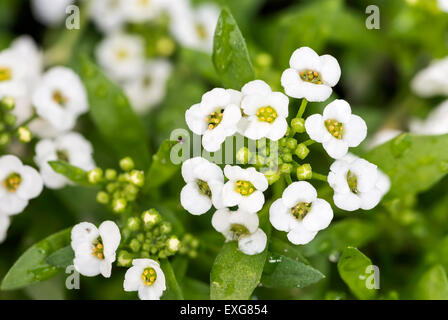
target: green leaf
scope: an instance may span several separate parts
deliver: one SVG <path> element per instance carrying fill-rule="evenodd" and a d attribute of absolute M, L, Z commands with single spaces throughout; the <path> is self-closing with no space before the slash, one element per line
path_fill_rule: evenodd
<path fill-rule="evenodd" d="M 88 180 L 88 177 L 87 172 L 82 169 L 72 165 L 64 161 L 63 161 L 57 160 L 59 161 L 50 161 L 48 162 L 54 171 L 60 174 L 61 174 L 73 182 L 79 185 L 87 186 L 91 186 L 91 185 Z"/>
<path fill-rule="evenodd" d="M 185 299 L 190 300 L 208 300 L 210 296 L 210 288 L 208 284 L 198 280 L 191 278 L 186 277 L 183 281 L 182 283 L 183 291 L 185 295 Z"/>
<path fill-rule="evenodd" d="M 179 170 L 181 164 L 174 164 L 171 160 L 170 156 L 172 148 L 180 142 L 176 141 L 165 140 L 159 148 L 158 152 L 153 156 L 153 160 L 149 169 L 147 175 L 146 179 L 147 183 L 145 187 L 147 189 L 151 188 L 155 188 L 165 183 L 170 180 L 175 173 Z"/>
<path fill-rule="evenodd" d="M 73 264 L 74 256 L 75 258 L 74 252 L 71 246 L 67 246 L 63 248 L 58 250 L 50 255 L 46 261 L 49 265 L 54 266 L 60 268 L 65 268 L 68 266 Z"/>
<path fill-rule="evenodd" d="M 250 59 L 246 44 L 236 22 L 228 9 L 223 9 L 219 18 L 215 32 L 213 54 L 212 58 L 215 68 L 225 87 L 240 90 L 243 85 L 255 78 L 255 75 L 252 63 Z"/>
<path fill-rule="evenodd" d="M 69 228 L 52 235 L 37 243 L 31 247 L 26 251 L 22 255 L 11 268 L 6 275 L 2 282 L 1 287 L 2 290 L 12 290 L 22 288 L 34 283 L 46 280 L 54 276 L 63 269 L 48 264 L 47 260 L 52 254 L 60 249 L 70 245 L 70 236 L 71 228 Z"/>
<path fill-rule="evenodd" d="M 310 264 L 309 262 L 304 256 L 298 248 L 298 246 L 294 246 L 278 238 L 274 237 L 272 237 L 269 246 L 269 251 L 274 254 L 289 257 L 290 259 L 298 261 L 308 265 Z"/>
<path fill-rule="evenodd" d="M 297 260 L 295 260 L 285 256 L 270 253 L 264 268 L 264 270 L 261 282 L 265 287 L 280 288 L 302 288 L 315 283 L 326 277 L 321 272 L 314 268 Z"/>
<path fill-rule="evenodd" d="M 108 79 L 92 61 L 83 55 L 80 60 L 82 79 L 87 89 L 90 108 L 90 116 L 105 140 L 115 151 L 120 158 L 127 156 L 132 157 L 135 161 L 138 168 L 145 169 L 149 166 L 150 160 L 149 152 L 146 143 L 146 133 L 142 122 L 132 109 L 126 96 L 120 87 Z"/>
<path fill-rule="evenodd" d="M 389 197 L 400 197 L 406 194 L 415 194 L 427 190 L 446 175 L 448 172 L 448 135 L 430 136 L 421 136 L 404 133 L 392 140 L 372 150 L 364 156 L 369 161 L 377 165 L 390 177 L 392 185 L 389 193 Z"/>
<path fill-rule="evenodd" d="M 419 280 L 414 291 L 414 299 L 431 300 L 448 300 L 448 281 L 446 273 L 444 268 L 440 265 L 435 265 L 423 274 Z"/>
<path fill-rule="evenodd" d="M 367 273 L 367 267 L 371 266 L 372 264 L 371 260 L 355 247 L 347 247 L 342 253 L 337 265 L 340 276 L 347 285 L 353 294 L 358 298 L 364 300 L 373 299 L 377 293 L 375 288 L 370 289 L 367 287 L 368 277 L 373 275 Z"/>
<path fill-rule="evenodd" d="M 163 296 L 163 299 L 168 300 L 184 300 L 183 296 L 182 291 L 177 281 L 175 274 L 171 265 L 171 264 L 168 259 L 161 259 L 160 261 L 160 265 L 163 271 L 165 276 L 167 289 Z"/>

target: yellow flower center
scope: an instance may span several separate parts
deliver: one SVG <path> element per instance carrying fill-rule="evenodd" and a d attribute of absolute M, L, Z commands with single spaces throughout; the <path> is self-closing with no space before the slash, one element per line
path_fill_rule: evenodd
<path fill-rule="evenodd" d="M 206 39 L 208 34 L 206 29 L 204 25 L 199 23 L 197 24 L 196 25 L 196 30 L 198 35 L 201 40 L 205 40 Z"/>
<path fill-rule="evenodd" d="M 69 162 L 69 155 L 67 151 L 65 150 L 57 150 L 56 153 L 57 159 L 62 161 Z"/>
<path fill-rule="evenodd" d="M 17 173 L 13 172 L 15 173 L 11 173 L 3 182 L 3 185 L 8 191 L 12 193 L 16 192 L 20 185 L 22 181 L 21 175 Z"/>
<path fill-rule="evenodd" d="M 344 127 L 343 123 L 336 121 L 338 120 L 331 119 L 327 119 L 325 122 L 325 126 L 327 130 L 331 135 L 337 139 L 342 139 L 344 131 Z"/>
<path fill-rule="evenodd" d="M 300 77 L 303 81 L 308 82 L 314 84 L 319 84 L 317 85 L 323 84 L 321 77 L 321 76 L 318 72 L 311 70 L 307 70 L 299 72 Z"/>
<path fill-rule="evenodd" d="M 255 188 L 254 186 L 250 181 L 238 180 L 235 184 L 235 190 L 239 193 L 244 196 L 248 196 L 252 194 L 255 190 Z"/>
<path fill-rule="evenodd" d="M 278 116 L 276 110 L 269 106 L 265 107 L 263 107 L 258 109 L 256 114 L 259 120 L 259 121 L 264 122 L 271 123 L 275 121 Z"/>
<path fill-rule="evenodd" d="M 157 274 L 154 268 L 148 267 L 149 268 L 145 268 L 143 272 L 141 277 L 143 282 L 146 286 L 152 286 L 155 282 L 157 278 Z"/>
<path fill-rule="evenodd" d="M 290 209 L 291 214 L 298 220 L 300 221 L 303 220 L 308 213 L 311 209 L 311 203 L 301 202 L 300 202 Z"/>
<path fill-rule="evenodd" d="M 8 67 L 6 67 L 0 66 L 0 82 L 2 81 L 6 81 L 11 79 L 12 77 L 12 72 L 10 68 Z"/>
<path fill-rule="evenodd" d="M 53 93 L 53 101 L 62 106 L 65 106 L 68 101 L 68 98 L 63 95 L 61 91 L 57 90 L 56 89 Z"/>
<path fill-rule="evenodd" d="M 349 170 L 346 177 L 348 185 L 351 191 L 352 192 L 356 194 L 360 192 L 358 190 L 357 187 L 358 182 L 357 180 L 357 176 L 354 174 Z"/>
<path fill-rule="evenodd" d="M 208 129 L 211 130 L 217 127 L 221 122 L 223 118 L 224 109 L 217 109 L 217 110 L 213 112 L 208 116 L 206 117 L 206 121 L 208 125 Z"/>
<path fill-rule="evenodd" d="M 212 194 L 209 186 L 207 182 L 203 181 L 204 180 L 197 179 L 197 181 L 196 182 L 198 187 L 201 194 L 206 196 L 210 198 Z"/>
<path fill-rule="evenodd" d="M 231 227 L 230 231 L 232 232 L 236 240 L 242 236 L 247 235 L 250 233 L 248 229 L 243 225 L 239 224 L 233 224 Z"/>
<path fill-rule="evenodd" d="M 92 251 L 92 255 L 96 257 L 101 260 L 105 259 L 104 258 L 104 248 L 103 243 L 101 237 L 98 237 L 93 243 L 94 247 Z"/>
<path fill-rule="evenodd" d="M 122 48 L 122 49 L 117 50 L 116 54 L 118 58 L 118 59 L 123 60 L 127 58 L 128 56 L 128 51 L 126 49 Z"/>

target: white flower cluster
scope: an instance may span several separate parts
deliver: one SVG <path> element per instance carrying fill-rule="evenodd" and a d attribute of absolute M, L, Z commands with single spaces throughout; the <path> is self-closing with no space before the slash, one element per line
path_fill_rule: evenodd
<path fill-rule="evenodd" d="M 111 221 L 105 221 L 98 228 L 91 223 L 85 222 L 80 223 L 74 226 L 71 232 L 71 246 L 75 254 L 74 262 L 74 267 L 80 274 L 90 277 L 96 276 L 100 274 L 107 278 L 111 277 L 112 264 L 116 259 L 116 251 L 120 244 L 121 238 L 120 231 L 117 225 Z M 164 274 L 157 262 L 151 259 L 134 259 L 132 262 L 133 266 L 127 270 L 123 285 L 125 291 L 138 291 L 139 298 L 143 300 L 158 300 L 166 289 L 165 278 Z"/>
<path fill-rule="evenodd" d="M 181 193 L 181 204 L 189 212 L 196 215 L 206 213 L 213 205 L 216 209 L 212 219 L 212 226 L 225 236 L 226 241 L 238 240 L 239 249 L 246 254 L 255 254 L 265 250 L 266 236 L 259 226 L 258 213 L 265 203 L 264 191 L 268 189 L 268 179 L 254 168 L 225 165 L 224 174 L 219 166 L 199 157 L 183 162 L 182 173 L 186 184 Z M 192 132 L 202 137 L 202 145 L 207 152 L 217 152 L 226 138 L 238 133 L 253 141 L 265 138 L 274 141 L 284 138 L 288 130 L 288 97 L 280 92 L 273 92 L 268 84 L 260 80 L 254 80 L 243 86 L 241 92 L 230 89 L 216 88 L 202 95 L 201 102 L 190 107 L 185 114 L 186 123 Z M 319 142 L 331 158 L 336 159 L 327 178 L 329 184 L 334 190 L 334 202 L 337 207 L 350 211 L 361 209 L 368 210 L 376 206 L 390 187 L 390 180 L 375 165 L 348 153 L 350 147 L 357 147 L 367 137 L 367 126 L 362 118 L 353 114 L 350 106 L 345 100 L 335 100 L 326 106 L 322 114 L 312 115 L 302 122 L 312 142 Z M 292 182 L 290 177 L 289 185 L 284 191 L 282 197 L 272 204 L 269 211 L 270 221 L 274 228 L 288 233 L 287 237 L 293 244 L 305 244 L 311 241 L 319 231 L 327 228 L 333 218 L 333 210 L 328 202 L 317 197 L 317 190 L 307 181 Z M 319 56 L 311 48 L 303 47 L 294 52 L 290 61 L 290 68 L 284 71 L 281 81 L 287 95 L 296 98 L 305 98 L 305 108 L 307 101 L 324 101 L 329 98 L 341 75 L 341 70 L 336 59 L 330 55 Z M 293 132 L 289 139 L 296 143 Z M 232 210 L 237 205 L 238 210 Z"/>

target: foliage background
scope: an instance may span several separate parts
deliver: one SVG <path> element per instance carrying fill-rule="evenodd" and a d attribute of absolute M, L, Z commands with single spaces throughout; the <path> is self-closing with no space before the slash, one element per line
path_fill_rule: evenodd
<path fill-rule="evenodd" d="M 424 117 L 442 98 L 422 99 L 411 93 L 409 85 L 411 78 L 434 58 L 447 56 L 448 14 L 439 11 L 434 0 L 407 1 L 395 0 L 372 1 L 362 0 L 216 0 L 220 4 L 227 5 L 234 15 L 246 39 L 257 77 L 267 81 L 275 90 L 280 90 L 280 74 L 287 66 L 291 53 L 300 46 L 310 46 L 320 54 L 329 53 L 338 59 L 342 69 L 342 77 L 332 98 L 338 97 L 349 101 L 354 111 L 366 120 L 370 136 L 379 128 L 397 128 L 406 130 L 410 116 Z M 448 137 L 442 136 L 432 144 L 406 136 L 400 141 L 394 141 L 366 156 L 381 167 L 387 166 L 386 159 L 397 164 L 401 179 L 393 185 L 393 190 L 382 205 L 368 212 L 344 213 L 336 210 L 334 222 L 309 245 L 294 248 L 298 258 L 304 256 L 327 277 L 307 288 L 269 288 L 269 279 L 261 279 L 267 284 L 257 288 L 253 295 L 260 299 L 274 299 L 415 298 L 419 299 L 436 298 L 448 299 L 448 281 L 446 275 L 448 264 L 448 204 L 446 168 L 448 157 Z M 26 248 L 47 236 L 82 221 L 98 222 L 111 217 L 95 200 L 95 191 L 78 186 L 56 191 L 46 190 L 20 215 L 14 218 L 6 243 L 0 244 L 0 279 L 4 276 L 14 262 Z M 175 71 L 169 82 L 167 97 L 158 108 L 143 118 L 148 150 L 153 153 L 175 128 L 185 128 L 184 113 L 189 106 L 197 102 L 205 91 L 221 84 L 214 70 L 210 57 L 203 53 L 178 48 L 174 57 Z M 157 208 L 177 225 L 200 237 L 202 244 L 198 258 L 190 262 L 182 286 L 185 298 L 209 298 L 209 270 L 224 240 L 210 226 L 211 214 L 197 217 L 186 214 L 179 204 L 179 193 L 184 183 L 178 172 L 170 182 L 155 190 L 147 204 Z M 117 268 L 110 279 L 81 277 L 81 290 L 66 291 L 64 274 L 19 291 L 0 292 L 0 299 L 133 299 L 135 294 L 123 292 L 122 285 L 125 270 Z M 12 39 L 21 34 L 31 34 L 45 49 L 50 48 L 65 30 L 48 30 L 33 20 L 28 1 L 0 0 L 0 49 L 6 48 Z M 347 246 L 357 247 L 381 270 L 381 288 L 375 297 L 349 290 L 339 274 L 336 260 Z M 84 115 L 76 128 L 94 144 L 96 163 L 103 167 L 114 167 L 120 155 L 106 143 L 89 115 Z M 95 44 L 102 38 L 90 23 L 80 33 L 74 50 L 92 55 Z M 372 3 L 380 7 L 381 30 L 367 30 L 365 26 L 365 8 Z M 330 163 L 319 146 L 312 146 L 314 163 L 319 172 L 327 172 Z M 419 176 L 420 168 L 434 166 L 441 168 L 429 183 Z M 331 199 L 331 190 L 322 184 L 319 192 L 322 197 Z M 308 113 L 321 112 L 325 104 L 313 103 Z M 65 63 L 79 69 L 75 56 Z M 262 63 L 266 53 L 272 58 L 269 67 Z M 273 239 L 284 239 L 284 234 L 273 232 Z M 354 152 L 365 155 L 365 144 Z M 433 158 L 425 160 L 418 155 L 424 152 Z M 386 158 L 401 148 L 404 153 Z M 409 165 L 401 164 L 405 158 L 411 159 Z M 297 108 L 298 101 L 291 103 L 291 108 Z"/>

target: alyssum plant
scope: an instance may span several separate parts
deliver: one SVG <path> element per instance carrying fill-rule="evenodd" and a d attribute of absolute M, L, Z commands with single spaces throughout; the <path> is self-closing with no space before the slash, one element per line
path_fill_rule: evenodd
<path fill-rule="evenodd" d="M 227 149 L 239 161 L 221 166 L 202 156 L 186 159 L 180 167 L 185 184 L 180 194 L 180 205 L 192 215 L 201 215 L 214 210 L 210 225 L 224 236 L 226 242 L 211 271 L 211 298 L 249 298 L 260 280 L 267 259 L 271 227 L 283 232 L 293 245 L 304 245 L 312 241 L 319 232 L 329 226 L 333 218 L 333 209 L 329 202 L 318 196 L 318 191 L 308 180 L 326 181 L 333 190 L 333 205 L 346 211 L 369 210 L 377 205 L 390 188 L 389 178 L 373 163 L 349 153 L 349 148 L 357 147 L 367 136 L 367 127 L 363 119 L 353 113 L 349 103 L 343 100 L 329 101 L 322 114 L 306 115 L 308 102 L 327 102 L 342 74 L 338 61 L 330 55 L 319 55 L 308 47 L 299 48 L 291 56 L 289 68 L 282 73 L 281 82 L 285 93 L 273 91 L 268 83 L 255 79 L 244 41 L 230 13 L 223 9 L 215 34 L 214 65 L 227 88 L 216 88 L 204 94 L 200 102 L 190 107 L 185 114 L 186 124 L 193 133 L 200 136 L 203 148 L 210 153 L 220 152 L 227 138 L 237 135 L 256 144 L 256 151 L 244 146 L 235 152 Z M 29 200 L 38 196 L 44 187 L 58 188 L 71 183 L 97 188 L 97 200 L 116 215 L 98 225 L 83 222 L 49 237 L 28 250 L 9 271 L 2 283 L 2 289 L 13 289 L 50 278 L 71 264 L 81 275 L 111 277 L 113 264 L 127 269 L 123 282 L 124 291 L 137 291 L 140 299 L 182 298 L 182 293 L 170 262 L 171 258 L 179 254 L 194 259 L 200 242 L 194 234 L 176 232 L 161 210 L 146 207 L 144 199 L 150 191 L 156 189 L 180 168 L 168 159 L 172 147 L 182 141 L 166 141 L 155 156 L 149 170 L 141 170 L 141 155 L 136 147 L 135 154 L 123 158 L 118 165 L 122 170 L 94 168 L 91 145 L 82 136 L 72 133 L 53 140 L 45 139 L 37 143 L 35 161 L 41 169 L 40 175 L 35 169 L 25 165 L 15 156 L 8 155 L 0 157 L 0 218 L 22 212 Z M 64 130 L 71 129 L 77 116 L 87 110 L 87 97 L 98 96 L 104 101 L 108 87 L 121 93 L 110 99 L 117 109 L 129 107 L 126 99 L 119 89 L 109 82 L 92 63 L 85 59 L 81 62 L 82 78 L 94 85 L 86 90 L 78 77 L 68 69 L 56 68 L 46 72 L 45 80 L 32 98 L 39 116 Z M 312 161 L 307 162 L 310 152 L 309 145 L 320 143 L 330 158 L 335 159 L 327 175 L 314 171 Z M 318 281 L 321 273 L 304 263 L 302 267 L 310 283 Z M 6 119 L 12 107 L 9 99 L 2 99 L 1 119 Z M 303 100 L 291 116 L 288 97 Z M 26 124 L 14 130 L 26 141 Z M 234 263 L 236 272 L 230 274 L 225 267 Z M 30 275 L 36 268 L 36 262 L 40 269 L 38 277 Z M 161 171 L 166 172 L 163 182 L 158 175 Z M 14 122 L 3 120 L 6 127 Z M 233 61 L 227 61 L 230 50 Z M 64 87 L 64 82 L 77 85 Z"/>

